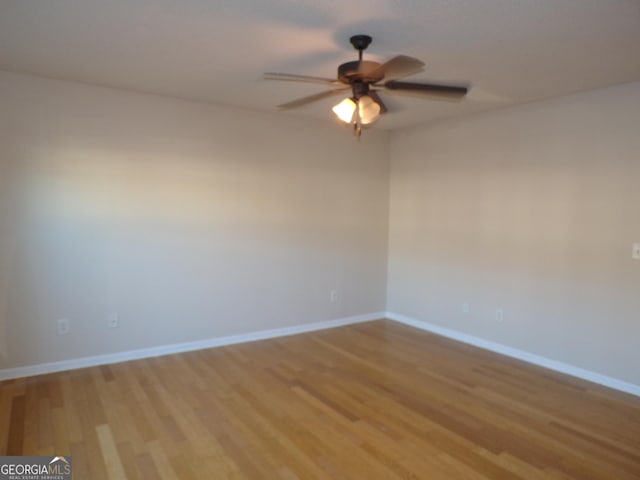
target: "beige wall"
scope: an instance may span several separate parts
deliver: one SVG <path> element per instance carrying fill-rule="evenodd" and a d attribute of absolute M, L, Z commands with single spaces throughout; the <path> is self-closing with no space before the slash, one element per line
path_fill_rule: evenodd
<path fill-rule="evenodd" d="M 391 138 L 391 171 L 388 311 L 404 315 L 640 385 L 640 262 L 631 258 L 632 242 L 640 242 L 640 84 L 632 84 L 470 117 L 463 120 L 393 134 Z M 504 308 L 504 322 L 495 320 L 495 309 Z M 468 315 L 461 311 L 465 301 L 471 306 Z"/>
<path fill-rule="evenodd" d="M 3 204 L 16 207 L 0 211 L 4 225 L 14 222 L 9 235 L 2 231 L 0 272 L 9 287 L 0 298 L 0 314 L 5 358 L 0 357 L 0 369 L 296 325 L 385 310 L 388 203 L 388 138 L 384 132 L 366 131 L 366 140 L 358 143 L 347 129 L 325 122 L 304 121 L 280 113 L 265 114 L 11 74 L 0 73 L 0 179 L 14 187 L 13 194 L 3 190 Z M 70 334 L 57 336 L 56 319 L 70 318 Z M 119 312 L 122 325 L 117 329 L 105 328 L 109 312 Z M 330 303 L 328 292 L 338 290 L 338 302 Z"/>
<path fill-rule="evenodd" d="M 264 114 L 0 72 L 0 369 L 297 325 L 385 310 L 422 320 L 639 385 L 640 262 L 631 260 L 631 243 L 640 241 L 640 134 L 640 84 L 602 90 L 395 133 L 370 130 L 359 144 L 340 126 L 277 114 Z M 71 333 L 57 336 L 56 319 L 70 318 Z M 120 313 L 121 328 L 106 329 L 107 315 Z M 328 302 L 331 289 L 339 290 L 339 302 Z M 504 308 L 504 322 L 495 321 L 495 309 Z M 465 301 L 471 312 L 461 312 Z"/>
<path fill-rule="evenodd" d="M 9 290 L 10 286 L 9 282 L 11 267 L 10 260 L 11 262 L 13 248 L 12 227 L 10 223 L 14 217 L 12 210 L 13 209 L 11 189 L 14 184 L 13 169 L 3 163 L 0 157 L 0 369 L 3 362 L 7 362 L 8 350 L 8 330 L 9 314 L 8 310 Z M 0 131 L 4 131 L 5 124 L 0 123 Z"/>

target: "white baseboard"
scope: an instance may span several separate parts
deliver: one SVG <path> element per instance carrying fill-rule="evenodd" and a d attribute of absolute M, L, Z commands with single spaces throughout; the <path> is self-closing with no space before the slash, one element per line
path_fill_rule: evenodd
<path fill-rule="evenodd" d="M 349 325 L 384 318 L 385 312 L 378 312 L 313 323 L 227 336 L 189 342 L 114 353 L 66 360 L 14 368 L 0 370 L 0 381 L 9 379 L 20 378 L 101 365 L 111 364 L 140 359 L 229 345 L 298 334 Z"/>
<path fill-rule="evenodd" d="M 640 396 L 640 386 L 564 363 L 484 339 L 402 315 L 388 312 L 384 315 L 388 319 L 462 342 L 546 368 L 608 387 L 634 395 Z"/>
<path fill-rule="evenodd" d="M 377 312 L 332 320 L 221 337 L 182 343 L 80 358 L 0 370 L 0 381 L 89 367 L 116 363 L 165 355 L 280 337 L 344 326 L 384 318 L 404 324 L 530 363 L 634 395 L 640 396 L 640 386 L 524 351 L 406 316 L 390 312 Z"/>

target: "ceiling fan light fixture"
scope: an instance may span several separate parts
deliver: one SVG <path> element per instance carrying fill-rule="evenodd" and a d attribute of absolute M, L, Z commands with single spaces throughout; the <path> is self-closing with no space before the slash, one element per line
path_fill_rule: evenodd
<path fill-rule="evenodd" d="M 372 123 L 379 118 L 381 110 L 380 105 L 372 98 L 368 95 L 363 95 L 358 101 L 358 113 L 360 121 L 363 125 L 367 125 Z"/>
<path fill-rule="evenodd" d="M 381 97 L 383 92 L 394 92 L 431 99 L 454 100 L 463 99 L 469 90 L 468 86 L 433 83 L 419 83 L 403 81 L 404 78 L 423 71 L 425 63 L 418 59 L 405 55 L 398 55 L 383 63 L 363 59 L 363 53 L 373 40 L 369 35 L 355 35 L 350 38 L 351 45 L 358 51 L 358 60 L 339 64 L 336 79 L 304 75 L 281 73 L 265 73 L 265 79 L 274 80 L 318 83 L 333 86 L 333 89 L 307 96 L 279 105 L 277 109 L 286 110 L 296 108 L 331 97 L 342 95 L 351 89 L 351 96 L 331 108 L 342 122 L 352 125 L 358 138 L 363 127 L 370 125 L 389 110 Z"/>
<path fill-rule="evenodd" d="M 347 124 L 352 122 L 357 106 L 354 100 L 347 97 L 340 102 L 331 108 L 333 111 L 340 120 Z"/>

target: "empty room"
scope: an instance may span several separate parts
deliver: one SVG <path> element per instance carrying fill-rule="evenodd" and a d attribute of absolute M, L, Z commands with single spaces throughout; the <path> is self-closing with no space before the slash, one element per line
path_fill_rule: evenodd
<path fill-rule="evenodd" d="M 640 480 L 640 2 L 633 0 L 381 0 L 342 2 L 323 0 L 0 0 L 0 479 L 435 480 Z"/>

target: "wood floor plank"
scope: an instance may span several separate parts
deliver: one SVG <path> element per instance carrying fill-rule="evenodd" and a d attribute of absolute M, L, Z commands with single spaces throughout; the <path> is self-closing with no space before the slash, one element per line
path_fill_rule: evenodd
<path fill-rule="evenodd" d="M 640 398 L 498 355 L 393 322 L 377 321 L 305 334 L 10 381 L 0 383 L 0 455 L 72 454 L 75 478 L 124 479 L 324 480 L 349 479 L 386 480 L 457 479 L 500 480 L 640 480 Z"/>
<path fill-rule="evenodd" d="M 10 387 L 6 386 L 7 394 L 0 396 L 0 452 L 7 451 L 7 444 L 10 434 L 11 413 L 13 397 L 8 394 Z"/>
<path fill-rule="evenodd" d="M 148 479 L 157 479 L 161 478 L 161 476 L 152 457 L 149 453 L 144 453 L 136 457 L 136 464 L 137 468 L 140 473 L 141 478 Z"/>
<path fill-rule="evenodd" d="M 114 441 L 109 425 L 104 424 L 96 426 L 96 432 L 100 446 L 103 460 L 106 466 L 107 473 L 109 478 L 126 480 L 127 476 Z"/>
<path fill-rule="evenodd" d="M 33 379 L 27 379 L 26 383 L 25 406 L 25 412 L 23 448 L 23 452 L 32 452 L 33 455 L 37 455 L 39 451 L 38 436 L 38 404 L 40 398 L 38 394 L 37 387 L 38 382 Z"/>
<path fill-rule="evenodd" d="M 6 446 L 6 455 L 13 456 L 18 456 L 23 454 L 23 449 L 25 420 L 26 399 L 25 395 L 14 396 L 11 403 L 11 413 Z"/>
<path fill-rule="evenodd" d="M 143 477 L 138 470 L 134 453 L 132 448 L 130 442 L 124 442 L 116 444 L 117 451 L 123 467 L 127 480 L 143 480 L 151 477 Z"/>
<path fill-rule="evenodd" d="M 180 480 L 167 457 L 171 452 L 166 452 L 162 447 L 158 441 L 153 441 L 148 443 L 148 450 L 159 474 L 158 478 L 162 480 Z M 115 478 L 122 478 L 116 476 Z"/>

